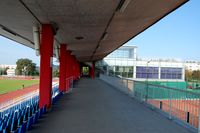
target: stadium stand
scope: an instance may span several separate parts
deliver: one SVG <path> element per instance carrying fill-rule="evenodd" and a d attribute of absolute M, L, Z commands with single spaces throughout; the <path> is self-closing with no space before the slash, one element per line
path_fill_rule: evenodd
<path fill-rule="evenodd" d="M 39 103 L 38 105 L 39 97 L 40 96 L 34 96 L 36 97 L 32 97 L 32 98 L 22 102 L 22 103 L 15 105 L 6 110 L 5 110 L 2 112 L 0 112 L 0 133 L 25 133 L 26 131 L 31 129 L 32 125 L 36 123 L 38 119 L 42 117 L 46 112 L 46 108 L 44 105 L 40 110 L 39 107 Z M 52 101 L 53 103 L 57 101 L 62 94 L 59 90 L 58 87 L 58 85 L 57 85 L 52 88 Z"/>

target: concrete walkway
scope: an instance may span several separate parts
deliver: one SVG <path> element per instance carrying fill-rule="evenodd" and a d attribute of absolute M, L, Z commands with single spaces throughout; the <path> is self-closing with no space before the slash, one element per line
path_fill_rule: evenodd
<path fill-rule="evenodd" d="M 123 94 L 114 88 L 106 84 L 102 81 L 98 79 L 93 80 L 84 78 L 79 81 L 74 90 L 72 94 L 65 95 L 61 97 L 53 107 L 51 112 L 45 115 L 45 117 L 32 127 L 34 128 L 28 132 L 34 133 L 191 133 L 186 128 L 182 127 L 175 123 L 169 120 L 160 114 L 153 111 L 147 108 L 142 104 L 139 103 L 126 95 Z"/>

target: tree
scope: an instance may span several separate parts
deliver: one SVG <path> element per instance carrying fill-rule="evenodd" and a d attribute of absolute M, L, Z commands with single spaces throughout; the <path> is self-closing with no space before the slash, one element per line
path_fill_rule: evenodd
<path fill-rule="evenodd" d="M 53 70 L 53 77 L 59 77 L 59 70 L 57 69 L 58 70 Z"/>
<path fill-rule="evenodd" d="M 4 69 L 2 68 L 0 68 L 0 75 L 3 75 Z"/>
<path fill-rule="evenodd" d="M 200 70 L 196 70 L 192 72 L 192 78 L 195 80 L 200 80 Z"/>
<path fill-rule="evenodd" d="M 8 71 L 9 67 L 6 67 L 4 70 L 4 75 L 8 74 L 7 73 L 7 69 Z"/>
<path fill-rule="evenodd" d="M 8 67 L 4 68 L 0 68 L 0 75 L 6 75 L 7 74 L 7 70 L 10 68 Z"/>
<path fill-rule="evenodd" d="M 16 74 L 19 75 L 35 75 L 36 71 L 36 64 L 32 62 L 32 60 L 25 58 L 26 59 L 21 58 L 23 59 L 18 59 L 16 63 L 17 67 L 16 68 Z"/>
<path fill-rule="evenodd" d="M 192 79 L 192 74 L 193 72 L 189 70 L 185 70 L 185 77 L 186 81 L 191 81 Z"/>

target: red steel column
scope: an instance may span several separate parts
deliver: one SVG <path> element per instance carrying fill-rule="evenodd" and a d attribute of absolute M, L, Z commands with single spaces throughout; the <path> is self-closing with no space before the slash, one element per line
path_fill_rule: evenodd
<path fill-rule="evenodd" d="M 41 42 L 40 51 L 41 55 L 40 60 L 40 77 L 39 100 L 39 108 L 41 108 L 45 105 L 48 108 L 52 107 L 51 106 L 51 100 L 52 82 L 52 61 L 51 61 L 53 54 L 53 39 L 54 41 L 53 34 L 53 29 L 51 25 L 49 24 L 44 24 L 42 25 L 41 38 Z"/>
<path fill-rule="evenodd" d="M 66 44 L 61 44 L 60 51 L 60 68 L 59 83 L 59 90 L 61 91 L 65 91 L 66 89 L 66 67 L 67 55 L 66 48 Z"/>
<path fill-rule="evenodd" d="M 81 74 L 81 69 L 80 62 L 78 62 L 78 75 L 80 78 Z"/>
<path fill-rule="evenodd" d="M 76 60 L 75 56 L 73 56 L 74 58 L 74 78 L 76 81 Z"/>
<path fill-rule="evenodd" d="M 70 77 L 74 76 L 71 74 L 73 73 L 72 70 L 73 72 L 72 65 L 72 57 L 70 53 L 69 58 L 69 65 L 68 63 L 69 71 L 69 77 Z"/>
<path fill-rule="evenodd" d="M 70 78 L 69 80 L 70 76 L 70 51 L 66 51 L 67 58 L 66 59 L 66 81 L 67 79 L 66 83 L 67 81 L 66 88 L 66 92 L 70 91 L 69 90 L 70 84 L 70 80 L 69 82 Z"/>
<path fill-rule="evenodd" d="M 93 80 L 95 76 L 95 62 L 92 62 L 92 63 L 91 76 Z"/>
<path fill-rule="evenodd" d="M 76 74 L 75 72 L 76 80 L 78 80 L 78 63 L 77 58 L 75 64 L 75 68 L 76 72 L 75 70 Z"/>
<path fill-rule="evenodd" d="M 76 70 L 75 65 L 75 56 L 72 56 L 72 60 L 73 64 L 72 63 L 73 71 L 72 69 L 73 75 L 73 79 L 74 81 L 76 77 L 75 76 L 75 70 L 76 72 L 75 68 Z"/>

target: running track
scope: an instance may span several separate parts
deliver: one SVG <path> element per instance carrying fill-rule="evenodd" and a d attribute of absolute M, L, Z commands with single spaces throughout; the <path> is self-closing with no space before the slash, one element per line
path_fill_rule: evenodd
<path fill-rule="evenodd" d="M 0 104 L 8 101 L 13 99 L 24 95 L 31 92 L 35 91 L 39 89 L 39 84 L 35 84 L 37 85 L 34 85 L 27 87 L 23 89 L 21 89 L 7 93 L 3 94 L 0 95 Z"/>

